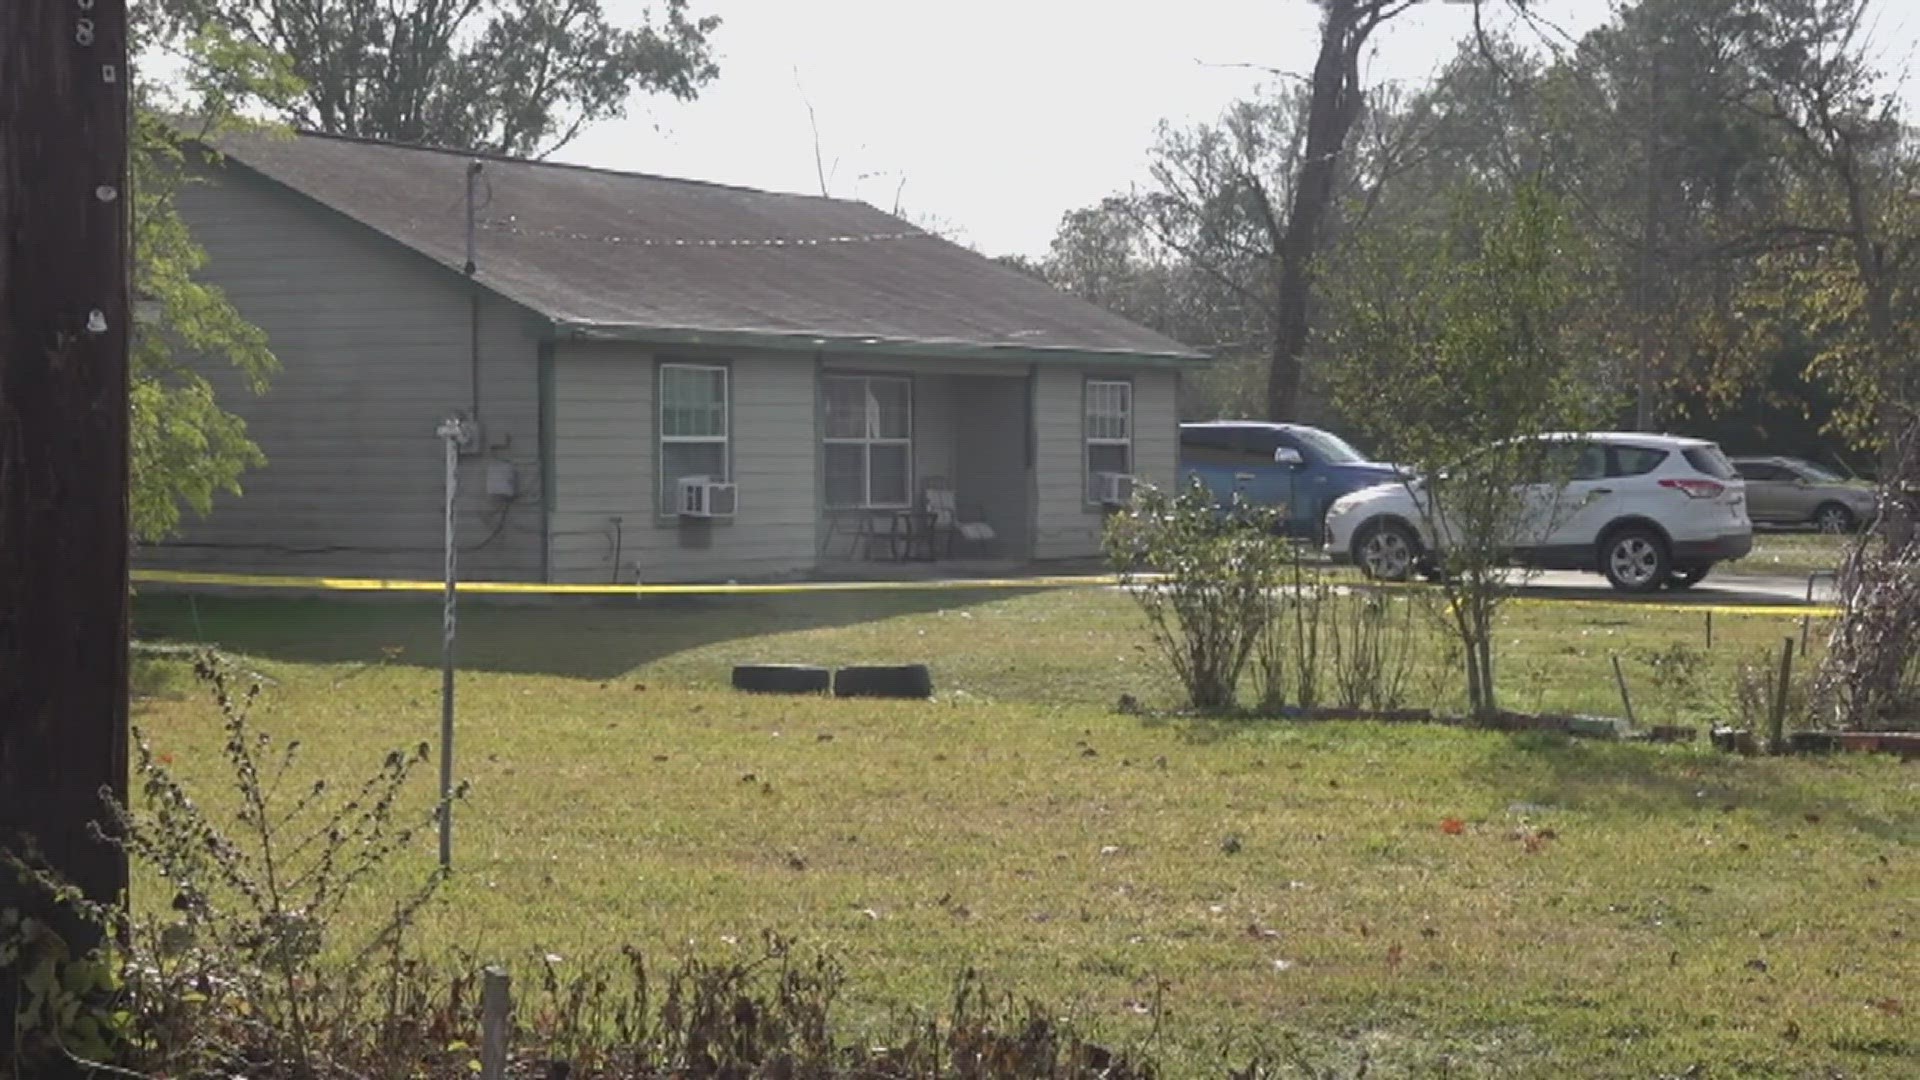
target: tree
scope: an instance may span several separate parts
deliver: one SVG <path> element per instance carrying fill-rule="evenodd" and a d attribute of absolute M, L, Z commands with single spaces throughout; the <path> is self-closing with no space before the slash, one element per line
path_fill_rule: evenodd
<path fill-rule="evenodd" d="M 1417 4 L 1421 0 L 1318 0 L 1323 11 L 1319 53 L 1310 79 L 1300 160 L 1291 190 L 1287 214 L 1276 245 L 1275 323 L 1268 380 L 1268 414 L 1274 420 L 1295 420 L 1300 408 L 1304 357 L 1309 344 L 1316 259 L 1320 256 L 1326 228 L 1333 213 L 1349 136 L 1361 114 L 1365 101 L 1359 70 L 1361 55 L 1374 32 L 1387 21 Z"/>
<path fill-rule="evenodd" d="M 1915 617 L 1915 583 L 1920 576 L 1920 316 L 1920 142 L 1901 117 L 1897 99 L 1878 90 L 1879 78 L 1867 59 L 1867 0 L 1756 0 L 1746 51 L 1757 78 L 1752 109 L 1784 132 L 1797 185 L 1780 231 L 1804 242 L 1768 253 L 1761 262 L 1773 285 L 1760 306 L 1818 335 L 1811 367 L 1836 388 L 1844 407 L 1835 421 L 1860 445 L 1878 455 L 1881 493 L 1872 542 L 1860 545 L 1846 560 L 1838 583 L 1842 608 L 1816 685 L 1821 706 L 1842 726 L 1867 726 L 1910 715 L 1920 700 L 1920 618 Z"/>
<path fill-rule="evenodd" d="M 1303 173 L 1310 94 L 1291 85 L 1229 106 L 1218 121 L 1181 130 L 1163 126 L 1150 158 L 1151 190 L 1107 202 L 1109 216 L 1121 210 L 1171 271 L 1188 318 L 1167 332 L 1214 353 L 1218 362 L 1204 377 L 1213 406 L 1236 416 L 1267 413 L 1269 373 L 1282 325 L 1283 257 L 1297 185 Z M 1370 213 L 1390 181 L 1407 168 L 1420 152 L 1424 106 L 1385 90 L 1376 92 L 1350 130 L 1351 145 L 1339 170 L 1331 218 L 1322 226 L 1322 246 L 1329 246 Z M 1309 408 L 1297 400 L 1291 411 L 1296 420 Z M 1073 238 L 1064 226 L 1056 245 Z"/>
<path fill-rule="evenodd" d="M 1898 98 L 1878 90 L 1878 74 L 1867 61 L 1864 24 L 1869 10 L 1868 0 L 1753 0 L 1753 18 L 1744 44 L 1757 81 L 1750 108 L 1785 133 L 1789 165 L 1799 183 L 1778 231 L 1805 242 L 1783 258 L 1814 291 L 1806 314 L 1835 331 L 1815 363 L 1845 388 L 1852 408 L 1841 420 L 1860 441 L 1892 455 L 1907 417 L 1920 409 L 1920 367 L 1912 349 L 1917 328 L 1908 316 L 1920 266 L 1920 147 L 1900 116 Z M 1904 543 L 1915 528 L 1909 514 L 1895 513 L 1883 524 L 1889 535 Z"/>
<path fill-rule="evenodd" d="M 1183 257 L 1158 238 L 1150 215 L 1149 196 L 1110 196 L 1097 204 L 1065 213 L 1047 254 L 1038 260 L 1001 260 L 1038 277 L 1055 287 L 1213 354 L 1217 362 L 1183 381 L 1182 415 L 1203 418 L 1257 411 L 1258 394 L 1251 394 L 1247 360 L 1259 357 L 1265 328 L 1263 308 L 1194 260 Z"/>
<path fill-rule="evenodd" d="M 1541 506 L 1525 490 L 1573 475 L 1572 445 L 1530 438 L 1538 433 L 1587 429 L 1605 405 L 1584 368 L 1574 326 L 1587 289 L 1581 270 L 1586 255 L 1561 205 L 1536 185 L 1526 184 L 1509 193 L 1456 192 L 1451 216 L 1440 228 L 1369 237 L 1329 268 L 1328 294 L 1334 317 L 1335 398 L 1346 415 L 1364 417 L 1390 459 L 1411 467 L 1407 483 L 1426 535 L 1439 538 L 1438 550 L 1421 553 L 1442 594 L 1446 625 L 1462 647 L 1467 701 L 1476 716 L 1496 709 L 1494 640 L 1496 617 L 1512 589 L 1505 553 L 1550 531 L 1566 510 L 1556 498 Z"/>
<path fill-rule="evenodd" d="M 267 54 L 287 57 L 304 89 L 292 100 L 261 102 L 296 125 L 330 133 L 533 157 L 544 157 L 571 141 L 587 124 L 622 115 L 633 93 L 664 93 L 689 101 L 719 72 L 708 42 L 720 19 L 690 16 L 687 0 L 665 0 L 663 17 L 626 30 L 608 22 L 599 0 L 154 0 L 160 5 L 162 37 L 154 45 L 172 45 L 211 28 Z"/>

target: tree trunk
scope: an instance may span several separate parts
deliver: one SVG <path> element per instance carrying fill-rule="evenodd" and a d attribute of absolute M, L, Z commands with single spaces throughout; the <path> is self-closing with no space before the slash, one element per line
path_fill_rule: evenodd
<path fill-rule="evenodd" d="M 1914 407 L 1913 361 L 1900 353 L 1894 345 L 1894 320 L 1890 287 L 1879 279 L 1866 282 L 1865 297 L 1870 341 L 1882 382 L 1880 389 L 1883 397 L 1874 420 L 1879 443 L 1878 474 L 1881 487 L 1881 514 L 1876 526 L 1886 546 L 1886 554 L 1891 558 L 1905 552 L 1915 539 L 1914 492 L 1905 489 L 1915 478 L 1908 475 L 1908 410 Z"/>
<path fill-rule="evenodd" d="M 1478 646 L 1480 657 L 1478 668 L 1481 681 L 1480 700 L 1484 715 L 1490 716 L 1497 711 L 1497 697 L 1495 692 L 1493 658 L 1491 648 L 1491 620 L 1490 616 L 1482 620 L 1483 624 L 1479 630 L 1480 636 Z"/>
<path fill-rule="evenodd" d="M 126 865 L 119 850 L 90 836 L 89 823 L 105 818 L 102 791 L 125 798 L 127 761 L 128 443 L 128 264 L 126 0 L 8 0 L 0 5 L 0 844 L 20 850 L 29 840 L 48 865 L 96 901 L 116 902 L 127 888 Z M 98 934 L 9 873 L 0 873 L 0 904 L 48 918 L 77 954 L 92 949 Z M 15 972 L 0 970 L 0 1055 L 13 1049 Z M 34 1076 L 62 1076 L 70 1072 L 57 1064 L 34 1068 Z"/>
<path fill-rule="evenodd" d="M 1320 50 L 1313 72 L 1303 159 L 1276 259 L 1279 270 L 1275 295 L 1275 319 L 1267 393 L 1269 419 L 1289 422 L 1300 418 L 1304 355 L 1309 341 L 1315 260 L 1334 199 L 1346 140 L 1358 113 L 1360 102 L 1357 61 L 1359 51 L 1376 23 L 1369 20 L 1362 0 L 1326 0 Z"/>

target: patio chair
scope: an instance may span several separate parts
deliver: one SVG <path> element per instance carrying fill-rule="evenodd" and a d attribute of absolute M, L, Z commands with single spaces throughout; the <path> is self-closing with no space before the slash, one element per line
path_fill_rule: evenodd
<path fill-rule="evenodd" d="M 830 556 L 835 538 L 846 536 L 848 545 L 845 557 L 850 559 L 873 558 L 873 545 L 876 539 L 887 539 L 886 534 L 877 526 L 873 512 L 865 509 L 830 509 L 826 551 Z"/>
<path fill-rule="evenodd" d="M 925 489 L 924 497 L 926 510 L 931 516 L 936 535 L 944 535 L 946 539 L 947 557 L 953 558 L 956 541 L 961 540 L 976 543 L 991 542 L 997 536 L 991 525 L 983 520 L 967 520 L 960 509 L 955 492 L 939 480 L 930 480 Z"/>

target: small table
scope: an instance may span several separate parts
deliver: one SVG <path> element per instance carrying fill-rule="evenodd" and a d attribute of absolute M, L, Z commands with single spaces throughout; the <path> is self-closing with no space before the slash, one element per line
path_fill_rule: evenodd
<path fill-rule="evenodd" d="M 932 561 L 937 558 L 936 543 L 936 516 L 927 510 L 900 509 L 890 512 L 887 535 L 891 557 L 900 561 Z"/>

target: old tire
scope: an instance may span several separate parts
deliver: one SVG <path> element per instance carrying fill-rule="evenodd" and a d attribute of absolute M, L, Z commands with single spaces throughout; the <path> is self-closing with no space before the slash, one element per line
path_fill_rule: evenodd
<path fill-rule="evenodd" d="M 831 690 L 832 676 L 827 668 L 809 665 L 762 664 L 735 666 L 732 671 L 732 685 L 735 690 L 758 693 L 822 694 Z"/>
<path fill-rule="evenodd" d="M 925 700 L 933 695 L 933 685 L 929 668 L 923 664 L 902 665 L 867 665 L 843 667 L 834 672 L 832 688 L 835 696 L 848 698 L 867 697 Z"/>
<path fill-rule="evenodd" d="M 1654 592 L 1666 585 L 1672 576 L 1669 548 L 1664 538 L 1648 528 L 1628 527 L 1609 534 L 1601 543 L 1599 552 L 1601 569 L 1614 589 L 1623 593 L 1642 594 Z"/>

